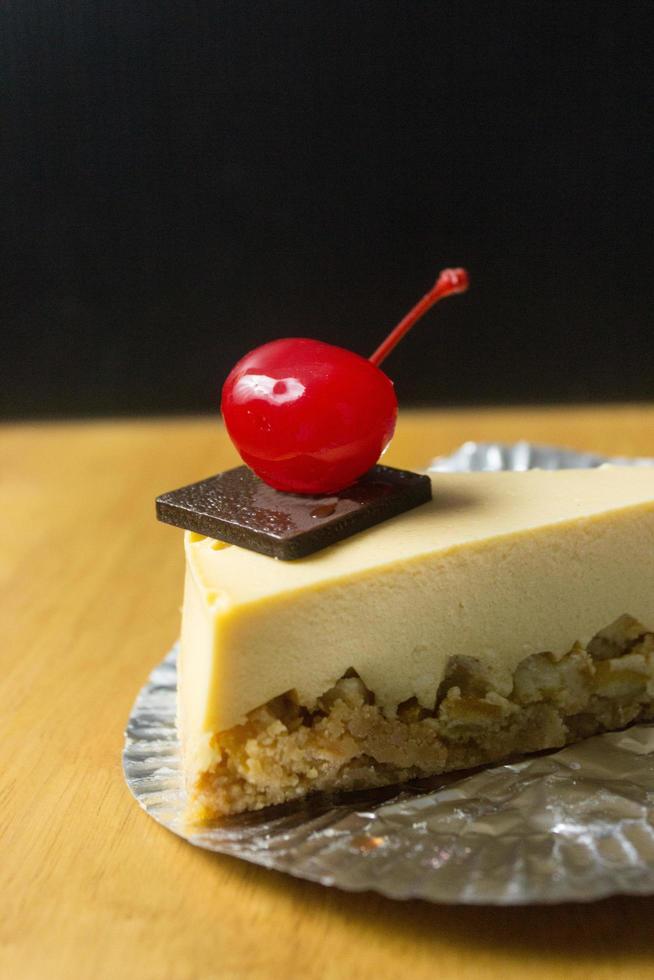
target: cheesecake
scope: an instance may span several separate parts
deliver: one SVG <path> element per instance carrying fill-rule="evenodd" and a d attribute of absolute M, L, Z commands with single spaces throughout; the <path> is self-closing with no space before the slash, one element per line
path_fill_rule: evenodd
<path fill-rule="evenodd" d="M 178 717 L 191 820 L 200 821 L 298 799 L 318 791 L 340 791 L 381 786 L 504 760 L 517 754 L 549 749 L 654 715 L 654 468 L 607 466 L 585 470 L 432 474 L 432 501 L 304 559 L 284 562 L 192 532 L 185 533 L 186 575 L 179 663 Z"/>

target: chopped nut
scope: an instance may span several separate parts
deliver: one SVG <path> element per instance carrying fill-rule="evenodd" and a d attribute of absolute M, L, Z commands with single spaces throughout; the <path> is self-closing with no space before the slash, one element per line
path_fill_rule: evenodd
<path fill-rule="evenodd" d="M 368 703 L 370 699 L 368 690 L 362 680 L 357 676 L 349 676 L 340 679 L 333 688 L 320 698 L 319 702 L 322 708 L 327 711 L 334 705 L 336 701 L 341 700 L 350 707 L 355 707 L 362 704 Z"/>
<path fill-rule="evenodd" d="M 599 631 L 592 639 L 588 645 L 588 652 L 594 660 L 605 660 L 619 656 L 646 631 L 645 627 L 631 616 L 626 614 L 620 617 L 607 627 Z"/>

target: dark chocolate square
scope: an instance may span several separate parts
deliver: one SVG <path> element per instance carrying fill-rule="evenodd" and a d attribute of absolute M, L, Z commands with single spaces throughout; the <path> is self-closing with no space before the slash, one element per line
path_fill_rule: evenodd
<path fill-rule="evenodd" d="M 428 476 L 380 465 L 376 465 L 353 485 L 334 494 L 314 496 L 294 494 L 273 490 L 245 466 L 240 466 L 179 489 L 160 495 L 156 501 L 157 518 L 161 521 L 276 558 L 290 560 L 304 557 L 426 502 L 431 499 L 431 482 Z"/>

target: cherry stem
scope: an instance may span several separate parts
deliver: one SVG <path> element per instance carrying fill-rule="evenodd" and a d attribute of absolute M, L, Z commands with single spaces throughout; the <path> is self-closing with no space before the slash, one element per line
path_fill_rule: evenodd
<path fill-rule="evenodd" d="M 443 270 L 431 290 L 425 294 L 397 325 L 373 353 L 369 359 L 373 365 L 379 366 L 416 322 L 422 318 L 435 303 L 448 296 L 465 292 L 469 285 L 469 279 L 467 271 L 461 268 Z"/>

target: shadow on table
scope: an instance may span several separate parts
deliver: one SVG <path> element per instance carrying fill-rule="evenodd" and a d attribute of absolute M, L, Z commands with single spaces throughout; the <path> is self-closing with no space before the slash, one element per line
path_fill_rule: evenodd
<path fill-rule="evenodd" d="M 654 897 L 619 896 L 595 902 L 531 906 L 483 906 L 439 905 L 420 900 L 395 901 L 374 893 L 349 893 L 299 879 L 227 856 L 202 852 L 202 860 L 229 862 L 229 872 L 278 901 L 299 903 L 308 916 L 314 913 L 340 918 L 349 927 L 356 926 L 369 936 L 376 931 L 386 934 L 396 933 L 403 942 L 414 943 L 424 950 L 442 950 L 444 942 L 450 941 L 453 947 L 492 951 L 496 948 L 504 957 L 511 951 L 521 955 L 530 954 L 554 961 L 593 958 L 596 962 L 603 956 L 635 960 L 654 953 Z"/>

